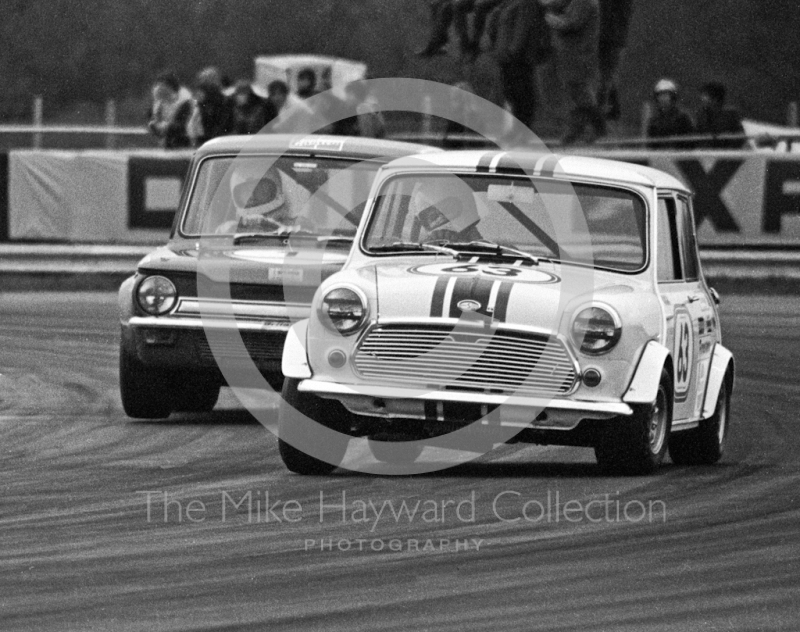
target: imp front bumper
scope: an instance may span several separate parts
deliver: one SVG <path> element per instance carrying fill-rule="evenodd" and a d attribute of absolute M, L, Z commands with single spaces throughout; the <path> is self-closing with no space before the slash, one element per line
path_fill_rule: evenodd
<path fill-rule="evenodd" d="M 214 370 L 221 364 L 249 366 L 251 362 L 264 371 L 280 371 L 281 360 L 284 342 L 291 323 L 283 320 L 271 320 L 242 322 L 235 319 L 214 318 L 158 317 L 133 317 L 127 323 L 123 323 L 123 340 L 132 347 L 141 362 L 147 365 L 192 370 Z"/>

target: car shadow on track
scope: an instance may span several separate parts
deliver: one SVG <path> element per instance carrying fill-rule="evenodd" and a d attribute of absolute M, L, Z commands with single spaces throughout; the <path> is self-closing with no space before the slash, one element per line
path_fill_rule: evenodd
<path fill-rule="evenodd" d="M 152 420 L 140 419 L 130 419 L 128 423 L 147 425 L 170 426 L 198 426 L 229 425 L 252 426 L 262 425 L 248 410 L 220 410 L 203 413 L 173 413 L 169 418 Z M 263 413 L 269 417 L 277 417 L 276 411 L 268 410 Z"/>

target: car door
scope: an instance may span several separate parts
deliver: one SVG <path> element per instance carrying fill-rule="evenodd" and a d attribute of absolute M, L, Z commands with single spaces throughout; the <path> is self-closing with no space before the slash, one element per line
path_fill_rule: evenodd
<path fill-rule="evenodd" d="M 696 419 L 700 417 L 714 343 L 718 340 L 719 330 L 715 303 L 702 276 L 696 240 L 695 225 L 690 198 L 680 194 L 676 196 L 677 221 L 680 240 L 683 274 L 687 291 L 687 308 L 692 319 L 695 351 L 692 380 L 695 392 L 691 405 L 691 417 Z"/>
<path fill-rule="evenodd" d="M 657 214 L 656 265 L 659 291 L 665 310 L 667 329 L 665 344 L 672 352 L 674 397 L 673 424 L 679 425 L 692 419 L 695 409 L 697 394 L 694 365 L 697 354 L 697 340 L 695 324 L 692 314 L 690 298 L 696 293 L 696 283 L 687 280 L 684 268 L 682 237 L 679 224 L 678 201 L 676 196 L 672 193 L 659 196 Z"/>

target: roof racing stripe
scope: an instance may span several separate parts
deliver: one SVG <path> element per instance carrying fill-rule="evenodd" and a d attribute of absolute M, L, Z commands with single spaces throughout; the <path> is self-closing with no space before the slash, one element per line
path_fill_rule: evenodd
<path fill-rule="evenodd" d="M 505 151 L 494 156 L 490 164 L 489 169 L 489 173 L 496 173 L 498 166 L 503 158 L 507 155 Z"/>
<path fill-rule="evenodd" d="M 528 173 L 519 163 L 517 160 L 505 153 L 499 157 L 498 164 L 496 167 L 495 172 L 504 174 L 525 175 Z"/>
<path fill-rule="evenodd" d="M 556 169 L 561 158 L 562 157 L 554 154 L 545 157 L 540 168 L 540 172 L 536 174 L 545 177 L 553 177 Z M 539 167 L 539 163 L 537 161 L 537 167 Z"/>
<path fill-rule="evenodd" d="M 476 168 L 476 171 L 480 173 L 486 173 L 490 172 L 491 165 L 497 155 L 503 152 L 489 151 L 482 155 L 478 161 Z"/>

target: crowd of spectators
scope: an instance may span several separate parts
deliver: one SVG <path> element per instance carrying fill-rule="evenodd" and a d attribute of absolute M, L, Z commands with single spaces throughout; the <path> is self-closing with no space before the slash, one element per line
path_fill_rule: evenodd
<path fill-rule="evenodd" d="M 450 26 L 454 26 L 460 54 L 468 63 L 483 55 L 491 56 L 498 67 L 504 100 L 518 119 L 528 126 L 533 125 L 539 99 L 535 76 L 537 66 L 549 61 L 554 63 L 568 106 L 567 121 L 561 143 L 590 142 L 606 133 L 606 120 L 618 120 L 620 112 L 616 78 L 622 52 L 626 45 L 633 0 L 429 0 L 433 25 L 429 42 L 417 53 L 425 58 L 445 53 Z"/>
<path fill-rule="evenodd" d="M 654 88 L 654 111 L 647 126 L 648 147 L 655 149 L 689 149 L 698 148 L 721 149 L 740 149 L 746 144 L 745 132 L 740 114 L 734 109 L 726 105 L 726 89 L 724 85 L 715 81 L 704 84 L 700 92 L 701 105 L 694 120 L 680 105 L 680 96 L 677 84 L 672 79 L 661 79 Z"/>
<path fill-rule="evenodd" d="M 148 129 L 161 140 L 162 146 L 169 149 L 196 147 L 213 138 L 231 134 L 255 134 L 261 132 L 288 132 L 304 130 L 341 135 L 359 135 L 379 138 L 385 136 L 385 123 L 363 82 L 356 81 L 346 86 L 344 99 L 336 97 L 331 90 L 330 72 L 323 72 L 319 80 L 313 68 L 305 68 L 298 71 L 295 93 L 291 92 L 288 84 L 280 79 L 270 82 L 264 95 L 246 79 L 232 84 L 216 67 L 208 67 L 197 75 L 192 90 L 182 85 L 174 72 L 166 72 L 158 76 L 154 82 Z"/>

